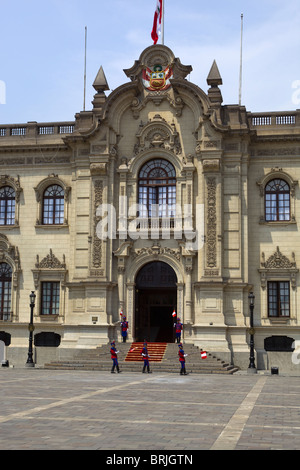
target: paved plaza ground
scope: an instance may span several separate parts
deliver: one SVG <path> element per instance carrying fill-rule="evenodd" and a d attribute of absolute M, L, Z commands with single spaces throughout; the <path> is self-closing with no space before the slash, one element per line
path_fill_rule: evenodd
<path fill-rule="evenodd" d="M 300 377 L 294 377 L 240 373 L 233 375 L 198 375 L 123 373 L 72 371 L 52 371 L 40 369 L 27 369 L 1 368 L 0 373 L 0 450 L 103 450 L 119 452 L 115 455 L 122 455 L 122 451 L 129 451 L 125 455 L 138 455 L 143 449 L 163 454 L 166 450 L 186 454 L 199 450 L 300 450 Z"/>

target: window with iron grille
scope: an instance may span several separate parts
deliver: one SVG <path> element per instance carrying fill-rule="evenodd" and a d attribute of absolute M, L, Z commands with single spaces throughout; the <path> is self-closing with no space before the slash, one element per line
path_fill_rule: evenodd
<path fill-rule="evenodd" d="M 265 190 L 265 221 L 290 221 L 290 188 L 286 181 L 279 179 L 274 179 L 267 184 Z"/>
<path fill-rule="evenodd" d="M 11 292 L 12 272 L 12 268 L 6 263 L 0 263 L 0 320 L 5 321 L 10 320 L 11 306 Z"/>
<path fill-rule="evenodd" d="M 290 317 L 290 283 L 286 281 L 268 281 L 268 317 Z"/>
<path fill-rule="evenodd" d="M 60 282 L 43 282 L 42 285 L 41 309 L 41 315 L 59 315 L 60 291 Z"/>
<path fill-rule="evenodd" d="M 52 185 L 45 190 L 43 198 L 43 225 L 62 225 L 64 222 L 64 191 L 62 187 L 58 185 Z"/>
<path fill-rule="evenodd" d="M 9 186 L 4 187 L 0 188 L 0 225 L 15 225 L 15 192 L 13 188 Z"/>
<path fill-rule="evenodd" d="M 146 217 L 175 218 L 176 190 L 176 174 L 175 169 L 171 163 L 163 159 L 156 159 L 148 162 L 143 166 L 139 174 L 139 204 L 143 205 L 147 210 L 147 212 L 142 210 L 140 213 L 140 217 Z M 159 212 L 154 214 L 153 207 L 154 205 L 159 206 Z"/>

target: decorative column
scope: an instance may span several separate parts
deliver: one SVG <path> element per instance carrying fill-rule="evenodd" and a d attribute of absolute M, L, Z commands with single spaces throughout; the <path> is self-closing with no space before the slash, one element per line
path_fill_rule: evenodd
<path fill-rule="evenodd" d="M 190 266 L 186 267 L 186 282 L 185 303 L 185 317 L 184 319 L 186 324 L 192 324 L 192 284 L 191 280 L 192 274 L 192 268 L 193 267 Z"/>
<path fill-rule="evenodd" d="M 126 265 L 126 259 L 128 258 L 132 244 L 132 242 L 124 242 L 114 253 L 118 260 L 118 280 L 119 310 L 118 315 L 122 309 L 126 315 L 126 307 L 125 298 L 126 300 L 125 291 L 125 285 L 124 281 Z"/>
<path fill-rule="evenodd" d="M 124 279 L 125 267 L 123 266 L 118 266 L 118 289 L 119 301 L 119 305 L 118 309 L 119 313 L 125 309 L 124 300 Z"/>
<path fill-rule="evenodd" d="M 122 157 L 121 164 L 117 170 L 120 176 L 119 197 L 119 206 L 118 208 L 119 212 L 118 214 L 119 218 L 118 235 L 120 240 L 127 240 L 127 223 L 128 225 L 127 216 L 127 176 L 128 172 L 127 159 L 124 157 Z"/>
<path fill-rule="evenodd" d="M 190 250 L 187 250 L 184 243 L 181 243 L 181 254 L 185 264 L 186 281 L 185 282 L 185 300 L 184 323 L 187 325 L 193 325 L 192 310 L 192 280 L 193 264 L 193 260 L 196 255 L 196 253 Z"/>

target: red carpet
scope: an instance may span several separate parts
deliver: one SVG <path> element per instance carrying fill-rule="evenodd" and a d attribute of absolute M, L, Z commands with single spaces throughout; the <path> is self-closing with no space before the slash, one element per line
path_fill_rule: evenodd
<path fill-rule="evenodd" d="M 147 343 L 147 347 L 150 358 L 150 362 L 161 362 L 166 350 L 167 343 Z M 143 361 L 141 354 L 143 347 L 143 342 L 133 342 L 125 359 L 125 361 L 139 362 Z"/>

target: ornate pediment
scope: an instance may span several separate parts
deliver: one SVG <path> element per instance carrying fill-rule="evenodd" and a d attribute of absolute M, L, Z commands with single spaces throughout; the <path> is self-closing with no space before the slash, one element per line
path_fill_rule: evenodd
<path fill-rule="evenodd" d="M 37 260 L 36 265 L 35 265 L 37 269 L 66 269 L 65 256 L 64 254 L 63 257 L 63 263 L 61 263 L 58 259 L 53 253 L 52 249 L 50 249 L 50 253 L 44 258 L 40 261 L 39 260 L 39 255 L 37 255 Z"/>
<path fill-rule="evenodd" d="M 265 259 L 265 255 L 266 254 L 262 253 L 262 259 L 261 266 L 266 269 L 287 269 L 296 268 L 295 255 L 293 252 L 292 255 L 292 261 L 291 261 L 284 255 L 280 252 L 279 247 L 277 247 L 276 252 L 272 255 L 266 260 Z"/>
<path fill-rule="evenodd" d="M 67 271 L 65 259 L 65 255 L 63 255 L 63 262 L 60 261 L 53 253 L 52 249 L 50 249 L 50 253 L 40 261 L 39 255 L 36 256 L 36 260 L 35 269 L 32 270 L 34 281 L 35 289 L 39 289 L 39 283 L 45 280 L 49 281 L 49 276 L 54 281 L 61 281 L 61 287 L 65 289 L 65 284 L 67 273 Z"/>
<path fill-rule="evenodd" d="M 269 280 L 289 280 L 293 289 L 297 288 L 296 287 L 297 282 L 297 274 L 299 270 L 297 269 L 294 251 L 292 254 L 292 260 L 288 259 L 285 255 L 282 254 L 278 246 L 277 247 L 276 252 L 272 255 L 266 260 L 264 252 L 262 253 L 261 264 L 261 268 L 259 270 L 261 277 L 261 285 L 264 290 Z"/>
<path fill-rule="evenodd" d="M 174 124 L 169 125 L 158 113 L 154 118 L 144 125 L 142 122 L 140 125 L 139 130 L 136 136 L 138 140 L 137 144 L 135 146 L 134 151 L 135 155 L 150 149 L 162 149 L 170 151 L 177 155 L 181 154 L 182 150 L 179 135 Z"/>

